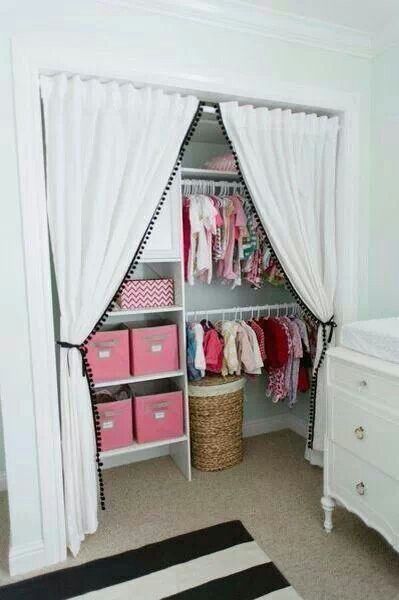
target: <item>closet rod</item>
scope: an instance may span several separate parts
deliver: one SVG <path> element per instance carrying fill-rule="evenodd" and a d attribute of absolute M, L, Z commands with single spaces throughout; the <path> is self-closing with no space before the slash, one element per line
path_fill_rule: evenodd
<path fill-rule="evenodd" d="M 243 184 L 239 182 L 235 181 L 218 181 L 208 180 L 194 179 L 196 180 L 188 179 L 181 179 L 181 185 L 202 185 L 200 184 L 207 185 L 212 185 L 216 187 L 236 187 L 243 188 Z"/>
<path fill-rule="evenodd" d="M 254 314 L 267 312 L 270 316 L 272 312 L 279 316 L 286 316 L 300 314 L 301 310 L 300 306 L 296 303 L 280 303 L 282 304 L 259 305 L 240 307 L 209 309 L 204 309 L 186 312 L 187 317 L 196 317 L 200 315 L 206 315 L 229 314 L 233 313 L 240 314 L 244 312 L 250 312 Z"/>

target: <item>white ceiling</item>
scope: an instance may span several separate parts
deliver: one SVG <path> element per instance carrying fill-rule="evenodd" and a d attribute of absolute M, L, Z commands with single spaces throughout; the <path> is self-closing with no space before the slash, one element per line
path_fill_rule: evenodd
<path fill-rule="evenodd" d="M 368 32 L 373 34 L 377 34 L 395 19 L 399 18 L 399 0 L 241 0 L 242 3 L 250 4 L 257 8 L 262 8 L 302 17 L 320 20 L 324 22 Z"/>

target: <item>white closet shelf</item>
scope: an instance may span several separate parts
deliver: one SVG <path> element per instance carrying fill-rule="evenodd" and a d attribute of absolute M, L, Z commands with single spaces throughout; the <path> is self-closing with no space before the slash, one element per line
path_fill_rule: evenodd
<path fill-rule="evenodd" d="M 101 388 L 114 386 L 118 385 L 143 382 L 169 378 L 178 377 L 184 375 L 184 370 L 178 370 L 176 371 L 165 372 L 159 373 L 153 373 L 144 375 L 134 376 L 124 379 L 99 382 L 95 382 L 95 388 Z"/>
<path fill-rule="evenodd" d="M 164 257 L 166 258 L 161 257 L 157 257 L 147 258 L 143 257 L 145 258 L 141 258 L 138 262 L 142 264 L 153 263 L 180 263 L 181 259 L 177 257 L 172 258 Z"/>
<path fill-rule="evenodd" d="M 229 171 L 224 171 L 204 169 L 192 168 L 183 167 L 181 170 L 183 178 L 185 177 L 187 178 L 189 177 L 202 179 L 235 181 L 239 179 L 239 174 Z"/>
<path fill-rule="evenodd" d="M 189 436 L 186 435 L 175 438 L 155 441 L 141 444 L 136 442 L 131 445 L 102 452 L 101 453 L 101 458 L 105 458 L 127 454 L 134 452 L 148 450 L 148 449 L 186 441 L 187 441 Z"/>
<path fill-rule="evenodd" d="M 172 305 L 174 306 L 157 307 L 153 307 L 141 308 L 129 310 L 119 310 L 110 312 L 108 315 L 109 318 L 123 318 L 125 319 L 134 316 L 144 314 L 153 314 L 175 312 L 179 312 L 183 310 L 183 306 Z"/>

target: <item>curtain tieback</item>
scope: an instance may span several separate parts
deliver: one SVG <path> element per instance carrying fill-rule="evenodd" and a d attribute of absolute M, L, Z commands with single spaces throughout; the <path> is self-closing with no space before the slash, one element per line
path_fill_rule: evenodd
<path fill-rule="evenodd" d="M 57 340 L 56 342 L 60 347 L 68 350 L 67 357 L 67 361 L 68 373 L 70 377 L 70 369 L 69 354 L 69 350 L 73 349 L 74 348 L 80 351 L 80 352 L 82 356 L 82 377 L 85 377 L 85 371 L 83 358 L 82 349 L 80 344 L 73 344 L 68 342 L 62 341 Z"/>
<path fill-rule="evenodd" d="M 334 331 L 334 330 L 337 326 L 337 324 L 334 320 L 334 317 L 331 317 L 327 322 L 323 324 L 324 326 L 329 327 L 329 334 L 327 343 L 329 344 L 331 343 Z"/>

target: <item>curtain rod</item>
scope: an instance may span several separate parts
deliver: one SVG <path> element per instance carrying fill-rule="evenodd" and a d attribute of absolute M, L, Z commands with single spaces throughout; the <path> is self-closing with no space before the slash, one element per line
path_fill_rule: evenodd
<path fill-rule="evenodd" d="M 282 107 L 278 105 L 269 107 L 265 107 L 271 110 L 280 109 L 284 111 L 287 110 L 291 110 L 292 114 L 297 114 L 302 113 L 306 115 L 310 115 L 314 114 L 318 118 L 326 116 L 328 119 L 338 116 L 335 114 L 327 114 L 316 109 L 316 110 L 308 112 L 308 111 L 304 109 L 298 110 L 297 107 Z M 216 114 L 216 110 L 213 106 L 205 105 L 203 107 L 203 113 Z M 342 130 L 342 125 L 338 125 L 338 130 Z M 262 106 L 254 106 L 254 108 L 262 108 Z"/>
<path fill-rule="evenodd" d="M 273 312 L 277 314 L 277 316 L 288 316 L 302 313 L 299 304 L 295 303 L 288 303 L 264 305 L 259 305 L 239 307 L 210 309 L 204 309 L 186 312 L 186 316 L 197 318 L 197 316 L 202 315 L 209 316 L 207 315 L 228 314 L 234 313 L 239 314 L 245 312 L 249 312 L 259 314 L 262 312 L 267 312 L 269 316 Z"/>

